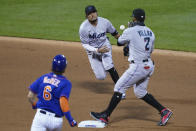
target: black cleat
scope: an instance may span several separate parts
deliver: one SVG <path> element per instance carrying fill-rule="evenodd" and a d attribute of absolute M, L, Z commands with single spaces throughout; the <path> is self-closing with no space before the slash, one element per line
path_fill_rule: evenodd
<path fill-rule="evenodd" d="M 173 113 L 168 109 L 166 109 L 166 108 L 162 110 L 161 113 L 161 119 L 159 123 L 157 124 L 160 126 L 162 126 L 166 125 L 168 121 Z"/>
<path fill-rule="evenodd" d="M 109 120 L 109 116 L 105 113 L 103 112 L 99 113 L 95 112 L 90 112 L 91 117 L 92 117 L 97 120 L 105 123 L 108 124 Z"/>

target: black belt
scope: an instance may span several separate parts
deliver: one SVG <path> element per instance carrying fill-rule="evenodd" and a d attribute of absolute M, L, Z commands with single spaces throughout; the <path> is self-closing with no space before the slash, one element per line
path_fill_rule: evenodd
<path fill-rule="evenodd" d="M 143 62 L 148 62 L 149 60 L 148 59 L 144 59 L 144 60 L 141 61 Z M 131 63 L 135 63 L 135 61 L 133 60 L 131 60 Z"/>
<path fill-rule="evenodd" d="M 46 111 L 42 110 L 40 110 L 40 113 L 45 114 L 46 114 Z M 60 118 L 62 117 L 60 116 L 56 114 L 55 113 L 55 117 Z M 51 113 L 53 113 L 52 111 Z M 49 110 L 49 112 L 50 112 L 50 111 Z"/>

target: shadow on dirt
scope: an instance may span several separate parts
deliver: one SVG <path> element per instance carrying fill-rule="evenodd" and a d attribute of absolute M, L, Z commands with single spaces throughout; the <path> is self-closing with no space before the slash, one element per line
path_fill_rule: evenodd
<path fill-rule="evenodd" d="M 193 99 L 188 98 L 190 99 L 187 99 L 183 98 L 185 99 L 177 98 L 160 98 L 159 100 L 164 102 L 167 103 L 171 103 L 183 105 L 196 105 L 196 98 L 191 98 Z"/>
<path fill-rule="evenodd" d="M 114 119 L 111 119 L 112 124 L 113 123 L 125 120 L 126 119 L 130 119 L 143 120 L 147 121 L 158 122 L 159 120 L 152 119 L 151 116 L 152 116 L 154 112 L 152 112 L 150 108 L 152 107 L 150 107 L 136 104 L 138 103 L 136 102 L 132 102 L 128 101 L 127 104 L 127 105 L 122 106 L 118 109 L 120 110 L 118 111 L 123 110 L 123 112 L 127 112 L 122 114 L 124 115 L 119 116 L 114 118 L 115 117 L 111 117 Z M 157 115 L 159 116 L 158 112 Z"/>
<path fill-rule="evenodd" d="M 114 84 L 109 82 L 95 82 L 89 81 L 86 81 L 82 82 L 77 82 L 78 85 L 83 88 L 95 93 L 102 94 L 112 94 L 113 92 Z"/>

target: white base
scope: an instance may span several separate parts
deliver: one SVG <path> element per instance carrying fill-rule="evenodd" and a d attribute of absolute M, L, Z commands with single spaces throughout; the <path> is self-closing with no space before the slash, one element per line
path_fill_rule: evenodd
<path fill-rule="evenodd" d="M 84 120 L 86 121 L 81 121 L 78 125 L 78 127 L 89 128 L 103 128 L 107 125 L 106 124 L 100 121 L 92 120 Z"/>

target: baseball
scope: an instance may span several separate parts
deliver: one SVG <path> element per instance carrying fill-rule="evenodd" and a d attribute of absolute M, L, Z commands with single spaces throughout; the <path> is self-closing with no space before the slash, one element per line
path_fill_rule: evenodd
<path fill-rule="evenodd" d="M 125 28 L 125 26 L 124 25 L 120 25 L 120 30 L 124 30 Z"/>

